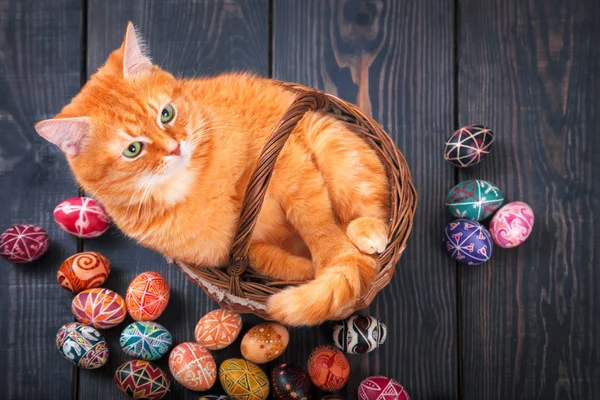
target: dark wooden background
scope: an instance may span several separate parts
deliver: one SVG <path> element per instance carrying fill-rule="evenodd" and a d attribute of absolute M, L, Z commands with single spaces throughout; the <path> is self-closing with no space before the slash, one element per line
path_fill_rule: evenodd
<path fill-rule="evenodd" d="M 358 104 L 386 128 L 408 159 L 421 200 L 409 246 L 390 285 L 379 295 L 368 311 L 389 325 L 389 341 L 373 354 L 349 357 L 352 365 L 351 383 L 340 394 L 352 400 L 362 378 L 381 373 L 403 382 L 414 400 L 600 399 L 600 271 L 600 206 L 599 202 L 600 148 L 600 2 L 596 0 L 134 0 L 0 0 L 0 230 L 16 223 L 38 223 L 49 231 L 53 242 L 49 254 L 32 265 L 15 266 L 0 260 L 0 391 L 5 399 L 63 399 L 102 400 L 123 398 L 111 382 L 114 369 L 127 358 L 118 347 L 119 328 L 104 332 L 112 352 L 107 366 L 97 371 L 75 371 L 57 352 L 53 341 L 58 327 L 71 320 L 70 297 L 54 280 L 59 263 L 78 249 L 100 251 L 110 258 L 114 268 L 106 286 L 123 294 L 131 278 L 148 269 L 164 273 L 172 289 L 172 300 L 160 320 L 179 342 L 191 340 L 197 319 L 216 306 L 177 270 L 167 266 L 160 256 L 141 248 L 113 229 L 99 239 L 78 241 L 58 229 L 51 216 L 56 203 L 79 193 L 60 151 L 35 135 L 33 122 L 54 116 L 121 41 L 128 19 L 142 30 L 156 64 L 183 77 L 241 70 L 318 87 Z M 497 249 L 491 262 L 479 267 L 459 267 L 441 252 L 440 235 L 448 218 L 443 207 L 446 192 L 459 181 L 479 177 L 499 184 L 508 199 L 528 202 L 536 213 L 536 225 L 529 242 L 515 250 Z M 485 123 L 498 134 L 494 151 L 481 165 L 458 172 L 442 160 L 443 139 L 455 128 L 470 123 Z M 291 331 L 291 344 L 280 360 L 304 365 L 313 346 L 331 341 L 330 325 Z M 194 399 L 199 396 L 174 383 L 171 399 Z M 217 360 L 239 355 L 238 346 L 214 353 Z M 245 316 L 246 330 L 258 319 Z"/>

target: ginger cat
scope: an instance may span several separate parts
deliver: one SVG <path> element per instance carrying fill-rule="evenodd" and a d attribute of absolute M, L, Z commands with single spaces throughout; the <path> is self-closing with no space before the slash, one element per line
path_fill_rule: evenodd
<path fill-rule="evenodd" d="M 200 267 L 226 265 L 245 190 L 262 148 L 279 120 L 296 96 L 268 79 L 236 73 L 201 79 L 179 79 L 155 66 L 145 54 L 133 26 L 129 23 L 123 43 L 74 98 L 55 118 L 38 122 L 35 127 L 39 134 L 62 149 L 79 184 L 103 204 L 115 223 L 124 233 L 167 257 Z M 308 281 L 271 296 L 267 305 L 270 317 L 285 324 L 295 326 L 318 324 L 335 317 L 366 291 L 377 273 L 376 255 L 387 246 L 387 221 L 389 213 L 389 186 L 383 166 L 370 146 L 334 117 L 319 113 L 308 113 L 293 132 L 278 159 L 252 239 L 249 256 L 254 269 L 277 280 Z"/>

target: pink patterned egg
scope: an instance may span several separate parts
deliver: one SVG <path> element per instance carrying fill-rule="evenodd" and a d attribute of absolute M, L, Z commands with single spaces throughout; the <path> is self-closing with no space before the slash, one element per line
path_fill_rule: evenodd
<path fill-rule="evenodd" d="M 110 221 L 107 213 L 102 205 L 93 199 L 85 197 L 74 197 L 66 200 L 60 203 L 54 210 L 54 219 L 61 229 L 71 234 L 81 238 L 94 238 L 100 236 L 108 229 Z"/>
<path fill-rule="evenodd" d="M 507 204 L 498 210 L 490 222 L 490 233 L 494 242 L 499 246 L 503 248 L 510 248 L 515 247 L 523 243 L 530 236 L 534 223 L 534 213 L 530 206 L 523 202 L 515 201 Z"/>
<path fill-rule="evenodd" d="M 5 230 L 0 237 L 0 254 L 9 261 L 15 263 L 25 263 L 33 261 L 45 254 L 49 246 L 49 237 L 45 230 L 40 227 L 33 225 L 16 225 Z"/>
<path fill-rule="evenodd" d="M 388 399 L 401 400 L 411 400 L 405 389 L 396 381 L 390 378 L 382 376 L 374 376 L 366 379 L 359 385 L 358 396 L 360 400 L 384 400 Z"/>
<path fill-rule="evenodd" d="M 98 329 L 106 329 L 114 327 L 123 321 L 126 316 L 126 311 L 125 302 L 121 296 L 112 290 L 101 288 L 93 288 L 81 292 L 73 298 L 71 310 L 78 322 L 88 325 L 92 325 Z"/>
<path fill-rule="evenodd" d="M 193 342 L 185 342 L 174 347 L 170 354 L 168 362 L 171 373 L 176 380 L 182 385 L 191 390 L 198 391 L 205 391 L 211 388 L 215 384 L 217 373 L 217 366 L 215 361 L 210 352 L 202 346 Z"/>

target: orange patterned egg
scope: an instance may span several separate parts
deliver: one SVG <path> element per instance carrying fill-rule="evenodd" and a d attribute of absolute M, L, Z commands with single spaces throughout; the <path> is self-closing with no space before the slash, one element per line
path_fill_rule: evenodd
<path fill-rule="evenodd" d="M 239 315 L 224 309 L 218 309 L 210 312 L 205 315 L 199 320 L 195 330 L 195 337 L 197 342 L 209 350 L 220 350 L 230 345 L 238 336 L 242 328 L 242 319 Z"/>
<path fill-rule="evenodd" d="M 342 352 L 336 348 L 330 345 L 325 345 L 315 348 L 309 357 L 308 364 L 308 372 L 313 384 L 322 390 L 331 392 L 339 390 L 345 386 L 348 381 L 350 372 L 350 367 L 348 361 Z"/>
<path fill-rule="evenodd" d="M 216 363 L 210 352 L 200 345 L 192 342 L 185 342 L 174 347 L 170 354 L 168 363 L 172 375 L 180 384 L 191 390 L 198 391 L 204 391 L 210 389 L 214 384 L 216 380 L 217 368 Z"/>
<path fill-rule="evenodd" d="M 83 290 L 97 287 L 103 284 L 110 272 L 110 261 L 100 253 L 94 252 L 81 252 L 70 257 L 61 264 L 57 273 L 57 278 L 58 282 L 64 289 L 74 293 L 78 293 Z"/>
<path fill-rule="evenodd" d="M 129 313 L 132 318 L 137 321 L 152 321 L 157 319 L 165 309 L 168 303 L 170 297 L 170 293 L 168 285 L 162 275 L 156 272 L 144 272 L 133 279 L 128 288 L 126 294 L 126 306 Z"/>
<path fill-rule="evenodd" d="M 126 316 L 126 310 L 125 303 L 122 297 L 112 290 L 101 288 L 94 288 L 83 291 L 76 295 L 72 302 L 72 311 L 77 321 L 87 325 L 92 325 L 98 329 L 106 329 L 114 327 L 123 321 Z"/>
<path fill-rule="evenodd" d="M 289 335 L 287 329 L 282 325 L 275 323 L 263 323 L 251 328 L 244 336 L 241 343 L 241 352 L 244 358 L 257 364 L 267 363 L 279 357 L 285 350 L 289 342 Z"/>

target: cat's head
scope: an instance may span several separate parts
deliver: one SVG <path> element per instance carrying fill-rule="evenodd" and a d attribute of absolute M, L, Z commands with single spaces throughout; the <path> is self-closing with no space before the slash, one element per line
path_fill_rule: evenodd
<path fill-rule="evenodd" d="M 36 131 L 43 137 L 58 146 L 65 154 L 77 180 L 86 191 L 108 205 L 127 206 L 144 202 L 151 198 L 167 205 L 182 201 L 198 168 L 194 164 L 196 149 L 201 146 L 202 135 L 196 134 L 201 131 L 205 122 L 196 109 L 192 115 L 182 82 L 153 64 L 145 54 L 140 38 L 136 33 L 133 25 L 129 22 L 122 46 L 111 54 L 104 66 L 99 69 L 76 97 L 54 118 L 38 122 L 35 126 Z"/>

